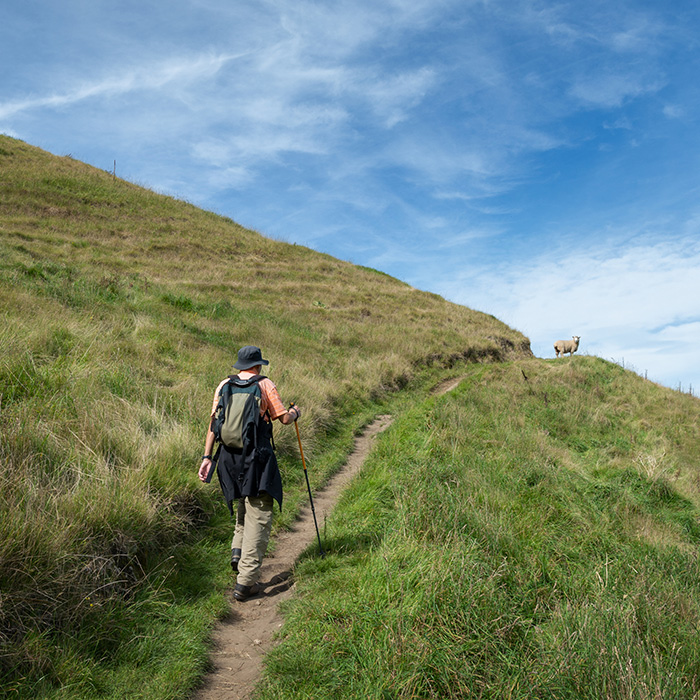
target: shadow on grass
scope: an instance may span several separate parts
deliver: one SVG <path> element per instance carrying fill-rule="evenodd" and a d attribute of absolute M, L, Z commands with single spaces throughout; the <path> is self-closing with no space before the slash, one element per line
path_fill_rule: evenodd
<path fill-rule="evenodd" d="M 378 530 L 367 530 L 363 532 L 347 533 L 330 537 L 321 536 L 321 544 L 326 555 L 347 556 L 365 552 L 376 548 L 384 538 L 386 532 Z M 299 563 L 320 557 L 318 540 L 314 541 L 299 557 Z"/>

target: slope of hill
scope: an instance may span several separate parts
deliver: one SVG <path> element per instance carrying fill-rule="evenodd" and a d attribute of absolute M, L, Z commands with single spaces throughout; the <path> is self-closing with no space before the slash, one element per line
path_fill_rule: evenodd
<path fill-rule="evenodd" d="M 15 140 L 0 136 L 0 637 L 0 688 L 15 698 L 185 698 L 206 666 L 208 631 L 215 616 L 226 613 L 228 519 L 215 488 L 203 488 L 195 478 L 213 386 L 229 370 L 236 347 L 252 342 L 263 346 L 282 394 L 306 408 L 301 427 L 317 485 L 344 460 L 354 431 L 389 406 L 397 419 L 323 531 L 326 559 L 305 558 L 295 573 L 301 593 L 290 606 L 281 642 L 268 661 L 261 697 L 628 698 L 697 698 L 700 685 L 700 571 L 700 402 L 597 358 L 532 359 L 527 339 L 493 319 L 369 270 L 247 231 L 226 219 L 121 181 L 69 158 L 56 158 Z M 278 526 L 289 525 L 305 491 L 292 433 L 277 431 L 288 502 Z M 448 395 L 428 397 L 429 388 L 447 376 L 464 378 Z"/>
<path fill-rule="evenodd" d="M 591 699 L 697 699 L 700 681 L 700 400 L 656 385 L 599 358 L 575 357 L 564 360 L 535 360 L 468 368 L 460 386 L 446 395 L 416 403 L 393 424 L 328 523 L 326 560 L 310 557 L 296 569 L 298 593 L 288 610 L 281 642 L 268 656 L 266 681 L 257 698 L 376 698 Z"/>
<path fill-rule="evenodd" d="M 14 139 L 0 135 L 0 451 L 2 490 L 0 509 L 0 671 L 5 687 L 36 697 L 40 688 L 76 686 L 77 698 L 88 687 L 101 694 L 96 668 L 107 663 L 137 663 L 187 624 L 203 638 L 212 617 L 224 609 L 225 574 L 201 552 L 225 547 L 227 526 L 208 519 L 221 508 L 214 489 L 202 489 L 195 476 L 213 388 L 229 370 L 237 347 L 251 343 L 260 345 L 272 362 L 270 370 L 284 397 L 304 406 L 305 451 L 315 462 L 317 483 L 338 466 L 354 429 L 370 419 L 378 402 L 395 390 L 417 386 L 431 373 L 464 362 L 490 362 L 531 356 L 528 340 L 496 319 L 415 289 L 382 273 L 346 263 L 302 247 L 268 239 L 227 219 L 144 189 L 66 157 L 55 157 Z M 289 497 L 281 525 L 289 522 L 304 491 L 291 432 L 280 432 L 278 444 Z M 204 646 L 193 651 L 192 669 L 205 658 Z M 191 685 L 191 667 L 178 687 Z"/>

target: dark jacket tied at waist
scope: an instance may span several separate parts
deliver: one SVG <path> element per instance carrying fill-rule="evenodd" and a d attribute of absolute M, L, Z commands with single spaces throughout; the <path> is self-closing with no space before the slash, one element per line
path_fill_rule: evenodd
<path fill-rule="evenodd" d="M 221 489 L 230 511 L 233 513 L 233 501 L 246 497 L 258 497 L 262 491 L 268 493 L 282 508 L 282 482 L 275 454 L 272 447 L 271 438 L 272 426 L 262 420 L 258 434 L 257 445 L 239 450 L 220 445 L 214 459 L 216 463 L 218 476 Z"/>

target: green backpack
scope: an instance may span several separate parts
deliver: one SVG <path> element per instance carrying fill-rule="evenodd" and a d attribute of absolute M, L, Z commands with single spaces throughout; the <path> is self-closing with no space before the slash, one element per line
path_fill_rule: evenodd
<path fill-rule="evenodd" d="M 262 420 L 260 414 L 261 392 L 258 382 L 265 377 L 258 375 L 242 381 L 237 375 L 230 377 L 228 382 L 222 388 L 212 424 L 212 431 L 217 441 L 233 450 L 249 453 L 257 447 L 259 422 Z"/>

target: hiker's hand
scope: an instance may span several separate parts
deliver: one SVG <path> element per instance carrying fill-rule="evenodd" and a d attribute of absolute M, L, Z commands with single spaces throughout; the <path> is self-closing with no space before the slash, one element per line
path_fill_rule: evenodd
<path fill-rule="evenodd" d="M 212 460 L 209 458 L 204 458 L 202 462 L 198 472 L 199 478 L 205 484 L 210 470 L 213 466 Z"/>
<path fill-rule="evenodd" d="M 292 404 L 288 412 L 293 410 L 295 412 L 293 420 L 295 422 L 301 417 L 301 413 L 300 409 L 296 404 Z"/>

